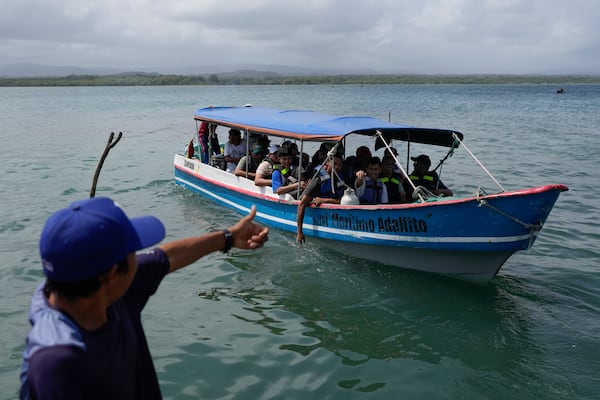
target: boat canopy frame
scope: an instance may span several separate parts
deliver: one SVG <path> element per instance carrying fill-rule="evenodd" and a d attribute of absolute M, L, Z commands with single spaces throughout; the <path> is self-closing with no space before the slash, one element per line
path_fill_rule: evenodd
<path fill-rule="evenodd" d="M 449 147 L 457 147 L 456 136 L 462 141 L 464 135 L 456 130 L 426 128 L 397 124 L 371 117 L 355 116 L 337 116 L 306 110 L 281 110 L 258 107 L 205 107 L 197 110 L 194 115 L 195 120 L 241 129 L 247 132 L 307 141 L 320 141 L 337 142 L 341 141 L 347 136 L 353 134 L 368 136 L 379 137 L 379 132 L 388 143 L 393 140 Z M 376 144 L 376 148 L 385 147 L 381 144 Z"/>

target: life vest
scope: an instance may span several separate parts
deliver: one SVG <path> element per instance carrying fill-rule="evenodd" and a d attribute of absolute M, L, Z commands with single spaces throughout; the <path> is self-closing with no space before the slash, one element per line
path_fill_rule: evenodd
<path fill-rule="evenodd" d="M 388 198 L 390 203 L 396 203 L 401 201 L 400 193 L 405 191 L 404 190 L 400 181 L 397 177 L 394 176 L 390 177 L 384 177 L 380 178 L 381 182 L 387 186 Z M 402 190 L 399 189 L 402 188 Z"/>
<path fill-rule="evenodd" d="M 363 194 L 359 198 L 361 204 L 376 204 L 381 202 L 382 193 L 383 187 L 383 183 L 379 179 L 375 182 L 370 179 L 365 179 L 365 190 Z"/>
<path fill-rule="evenodd" d="M 421 177 L 411 174 L 409 177 L 415 186 L 422 186 L 431 191 L 437 188 L 439 179 L 436 172 L 431 172 L 433 173 L 428 173 Z"/>
<path fill-rule="evenodd" d="M 331 177 L 327 174 L 321 182 L 319 192 L 319 197 L 326 198 L 330 198 L 339 199 L 343 196 L 344 192 L 345 186 L 344 182 L 340 181 L 336 178 L 334 181 L 334 191 L 332 191 L 331 182 Z"/>

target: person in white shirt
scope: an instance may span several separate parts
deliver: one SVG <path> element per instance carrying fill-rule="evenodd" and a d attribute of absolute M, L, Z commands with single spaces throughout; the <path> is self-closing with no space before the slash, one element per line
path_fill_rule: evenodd
<path fill-rule="evenodd" d="M 246 153 L 246 141 L 241 139 L 241 132 L 237 129 L 233 128 L 229 130 L 229 139 L 227 143 L 225 143 L 224 150 L 224 156 L 227 163 L 226 172 L 234 173 L 236 167 L 240 160 Z"/>

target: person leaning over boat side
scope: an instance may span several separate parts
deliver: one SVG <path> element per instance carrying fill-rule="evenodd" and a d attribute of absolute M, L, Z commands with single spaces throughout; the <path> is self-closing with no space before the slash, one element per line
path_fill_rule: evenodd
<path fill-rule="evenodd" d="M 269 230 L 253 222 L 256 212 L 256 208 L 228 229 L 172 241 L 137 255 L 136 251 L 155 245 L 165 237 L 165 228 L 159 219 L 151 216 L 128 218 L 119 205 L 109 198 L 98 197 L 74 202 L 68 207 L 54 213 L 46 222 L 41 234 L 39 246 L 46 280 L 34 292 L 29 317 L 32 327 L 26 339 L 21 375 L 20 399 L 161 399 L 160 388 L 141 321 L 141 312 L 166 275 L 193 263 L 200 258 L 218 250 L 226 252 L 232 247 L 243 249 L 256 249 L 262 247 L 268 239 Z"/>
<path fill-rule="evenodd" d="M 387 190 L 389 203 L 406 203 L 406 194 L 403 185 L 403 179 L 399 173 L 395 172 L 395 162 L 392 156 L 384 156 L 382 163 L 382 171 L 380 175 L 380 179 L 385 185 Z"/>
<path fill-rule="evenodd" d="M 381 162 L 379 157 L 371 157 L 367 163 L 367 171 L 360 170 L 356 172 L 355 188 L 357 197 L 359 196 L 360 204 L 371 204 L 388 203 L 388 195 L 386 186 L 379 177 L 381 170 Z"/>
<path fill-rule="evenodd" d="M 251 155 L 246 155 L 241 158 L 234 172 L 236 176 L 246 177 L 250 179 L 254 180 L 256 175 L 256 169 L 258 165 L 264 157 L 266 153 L 262 146 L 258 145 L 254 147 Z"/>
<path fill-rule="evenodd" d="M 298 205 L 297 212 L 297 242 L 302 243 L 306 240 L 303 233 L 303 222 L 306 208 L 312 203 L 316 206 L 326 203 L 339 204 L 344 192 L 346 184 L 338 178 L 342 168 L 343 160 L 341 154 L 335 154 L 333 159 L 327 162 L 319 173 L 313 178 L 315 186 L 311 188 L 313 181 L 307 184 L 307 190 L 302 197 Z M 331 162 L 334 166 L 334 173 L 331 172 Z M 332 190 L 331 180 L 333 176 L 334 185 Z"/>
<path fill-rule="evenodd" d="M 414 186 L 422 186 L 437 196 L 453 196 L 453 192 L 444 185 L 435 171 L 429 171 L 431 164 L 429 156 L 422 154 L 416 157 L 411 157 L 414 168 L 413 172 L 409 176 L 409 178 L 412 182 Z M 405 189 L 409 198 L 412 198 L 413 189 L 412 189 L 411 185 L 406 184 Z"/>
<path fill-rule="evenodd" d="M 234 173 L 236 167 L 238 163 L 242 156 L 246 154 L 246 141 L 241 139 L 241 132 L 237 129 L 233 128 L 229 130 L 229 141 L 225 144 L 224 153 L 225 160 L 227 163 L 226 172 Z"/>
<path fill-rule="evenodd" d="M 269 148 L 269 153 L 267 157 L 259 164 L 256 170 L 255 181 L 255 186 L 272 186 L 272 176 L 273 170 L 278 168 L 279 159 L 278 154 L 280 149 L 280 145 L 271 145 Z"/>
<path fill-rule="evenodd" d="M 272 189 L 274 193 L 282 195 L 286 193 L 297 199 L 298 195 L 298 182 L 297 178 L 291 175 L 292 171 L 293 152 L 288 152 L 284 149 L 279 150 L 279 156 L 280 168 L 273 171 L 272 176 Z M 300 181 L 300 189 L 305 188 L 305 181 Z"/>

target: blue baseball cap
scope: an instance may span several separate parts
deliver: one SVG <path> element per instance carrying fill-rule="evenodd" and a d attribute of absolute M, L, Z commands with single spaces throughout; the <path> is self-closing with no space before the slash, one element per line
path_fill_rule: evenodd
<path fill-rule="evenodd" d="M 150 216 L 128 218 L 119 205 L 110 198 L 99 197 L 74 202 L 68 207 L 54 213 L 46 222 L 41 235 L 39 246 L 44 272 L 48 278 L 61 282 L 73 282 L 88 279 L 105 272 L 131 253 L 158 243 L 165 237 L 165 228 L 158 218 Z"/>

